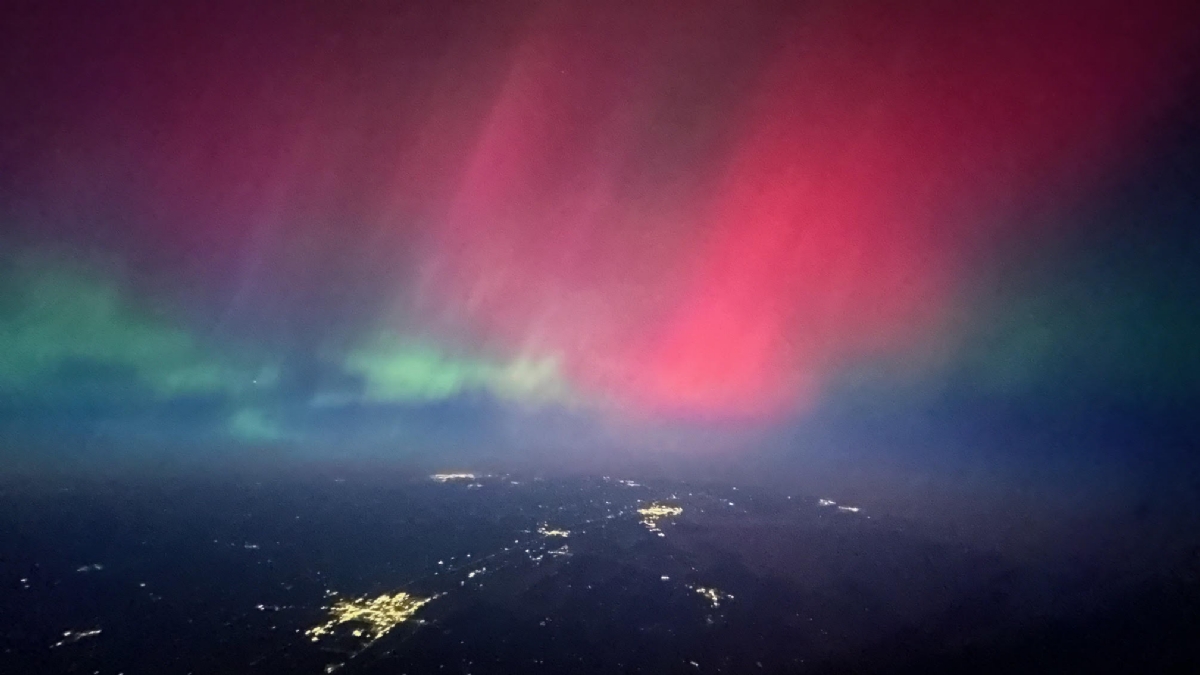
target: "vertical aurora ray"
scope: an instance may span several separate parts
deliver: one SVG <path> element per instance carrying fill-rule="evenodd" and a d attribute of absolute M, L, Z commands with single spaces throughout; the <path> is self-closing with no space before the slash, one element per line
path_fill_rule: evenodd
<path fill-rule="evenodd" d="M 755 416 L 813 403 L 825 379 L 857 358 L 903 348 L 938 328 L 939 317 L 981 242 L 1040 235 L 1011 222 L 1027 206 L 1067 202 L 1083 194 L 1170 99 L 1191 35 L 1170 8 L 1149 7 L 1133 12 L 1108 3 L 1082 16 L 1064 5 L 1017 4 L 998 9 L 932 6 L 923 9 L 816 11 L 780 27 L 780 48 L 743 101 L 727 113 L 731 143 L 710 149 L 712 168 L 687 175 L 707 192 L 683 190 L 695 202 L 649 210 L 622 197 L 622 180 L 645 160 L 635 147 L 671 130 L 653 127 L 654 61 L 688 45 L 646 47 L 637 27 L 558 16 L 523 41 L 479 135 L 435 254 L 441 270 L 439 300 L 462 308 L 469 322 L 520 347 L 531 340 L 565 352 L 568 373 L 630 408 L 677 414 Z M 632 45 L 602 58 L 594 45 Z M 664 222 L 675 217 L 690 221 L 679 230 Z"/>

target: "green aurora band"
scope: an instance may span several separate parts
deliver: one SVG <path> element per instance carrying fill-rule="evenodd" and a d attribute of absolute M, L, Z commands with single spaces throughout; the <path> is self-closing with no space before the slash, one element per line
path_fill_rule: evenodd
<path fill-rule="evenodd" d="M 246 444 L 304 441 L 305 433 L 294 424 L 311 410 L 417 407 L 448 400 L 492 400 L 508 406 L 584 409 L 601 402 L 574 387 L 555 356 L 479 354 L 440 345 L 436 339 L 378 328 L 366 332 L 347 349 L 327 349 L 317 357 L 344 385 L 331 391 L 325 382 L 301 394 L 288 390 L 291 372 L 271 347 L 221 344 L 200 338 L 160 302 L 132 291 L 117 273 L 39 252 L 10 258 L 0 282 L 0 398 L 11 416 L 25 408 L 109 402 L 112 415 L 151 410 L 183 399 L 210 399 L 218 410 L 213 433 Z M 1195 401 L 1200 362 L 1193 344 L 1200 333 L 1200 314 L 1184 284 L 1186 256 L 1179 255 L 1179 265 L 1164 264 L 1162 255 L 1133 243 L 1108 241 L 1097 247 L 1046 248 L 1037 256 L 1014 254 L 962 296 L 963 318 L 948 329 L 936 354 L 915 368 L 896 368 L 894 362 L 843 373 L 839 398 L 915 410 L 936 404 L 937 397 L 965 392 L 992 401 L 1037 400 L 1044 410 L 1080 408 L 1099 398 L 1145 410 L 1172 410 Z"/>

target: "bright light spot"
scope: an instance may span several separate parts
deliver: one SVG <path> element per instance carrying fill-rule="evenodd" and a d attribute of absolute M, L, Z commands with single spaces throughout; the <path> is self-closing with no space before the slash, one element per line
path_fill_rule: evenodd
<path fill-rule="evenodd" d="M 472 473 L 438 473 L 430 476 L 431 479 L 437 482 L 444 483 L 452 481 L 460 481 L 464 480 L 475 481 L 476 475 Z"/>
<path fill-rule="evenodd" d="M 723 592 L 715 588 L 701 587 L 691 587 L 696 593 L 702 596 L 710 602 L 713 608 L 718 608 L 722 600 L 731 600 L 735 596 Z"/>
<path fill-rule="evenodd" d="M 544 524 L 538 527 L 537 532 L 543 536 L 548 537 L 568 537 L 570 534 L 569 530 L 549 528 Z"/>
<path fill-rule="evenodd" d="M 390 631 L 396 626 L 407 621 L 423 606 L 435 598 L 421 598 L 402 592 L 392 594 L 384 594 L 374 598 L 362 598 L 337 601 L 329 610 L 331 618 L 328 622 L 309 629 L 305 632 L 315 643 L 323 636 L 329 635 L 336 628 L 344 624 L 359 624 L 352 632 L 357 637 L 366 636 L 370 642 L 374 642 Z"/>
<path fill-rule="evenodd" d="M 77 642 L 82 639 L 98 635 L 102 632 L 99 628 L 95 629 L 83 631 L 64 631 L 62 639 L 52 645 L 51 648 L 56 648 Z"/>
<path fill-rule="evenodd" d="M 660 521 L 681 515 L 682 511 L 681 507 L 670 505 L 660 502 L 654 502 L 637 510 L 642 517 L 641 523 L 647 527 L 651 532 L 662 534 L 661 530 L 658 525 Z"/>

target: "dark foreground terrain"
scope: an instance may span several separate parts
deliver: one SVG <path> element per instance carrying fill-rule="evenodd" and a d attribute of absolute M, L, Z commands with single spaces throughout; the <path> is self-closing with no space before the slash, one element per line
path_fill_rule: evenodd
<path fill-rule="evenodd" d="M 6 487 L 0 497 L 0 673 L 155 673 L 415 673 L 1098 672 L 1200 672 L 1200 659 L 1200 563 L 1185 556 L 1139 574 L 1088 556 L 1037 565 L 926 535 L 914 524 L 815 496 L 790 495 L 728 485 L 638 482 L 618 477 L 554 480 L 504 475 L 417 478 L 311 475 L 271 480 L 204 478 Z M 354 608 L 381 608 L 390 597 L 401 610 L 374 623 Z"/>

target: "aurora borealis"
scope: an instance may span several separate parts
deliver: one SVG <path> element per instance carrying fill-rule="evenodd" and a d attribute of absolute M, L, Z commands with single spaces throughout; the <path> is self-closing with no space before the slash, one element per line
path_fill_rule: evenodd
<path fill-rule="evenodd" d="M 412 449 L 630 447 L 641 453 L 721 432 L 776 448 L 799 429 L 943 427 L 984 435 L 1016 415 L 1038 433 L 1127 418 L 1175 431 L 1198 398 L 1195 202 L 1197 17 L 1186 2 L 1050 2 L 966 3 L 713 3 L 403 3 L 379 4 L 133 3 L 5 8 L 0 118 L 0 429 L 7 438 L 133 438 L 297 447 L 384 445 L 401 457 Z"/>

